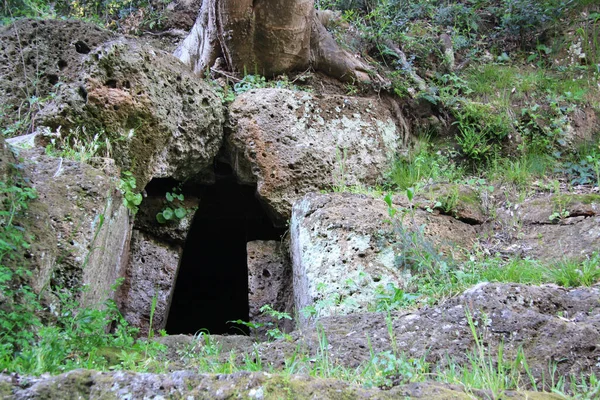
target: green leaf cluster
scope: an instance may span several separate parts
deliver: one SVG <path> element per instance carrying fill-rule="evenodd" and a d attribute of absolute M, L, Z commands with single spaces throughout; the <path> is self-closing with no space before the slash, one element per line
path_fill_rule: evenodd
<path fill-rule="evenodd" d="M 121 192 L 123 195 L 123 204 L 135 215 L 137 212 L 142 201 L 142 195 L 135 192 L 136 188 L 136 179 L 130 171 L 126 171 L 121 174 L 120 184 L 119 187 Z"/>
<path fill-rule="evenodd" d="M 156 216 L 157 221 L 161 224 L 164 224 L 171 221 L 179 221 L 185 217 L 188 213 L 188 210 L 183 206 L 184 196 L 182 193 L 178 193 L 178 189 L 174 187 L 172 192 L 167 192 L 165 196 L 167 204 Z"/>

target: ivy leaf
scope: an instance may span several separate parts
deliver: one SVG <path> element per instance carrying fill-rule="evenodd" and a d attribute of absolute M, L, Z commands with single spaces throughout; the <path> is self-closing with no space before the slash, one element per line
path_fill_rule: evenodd
<path fill-rule="evenodd" d="M 187 210 L 185 208 L 181 207 L 175 209 L 174 213 L 177 218 L 180 219 L 184 218 L 187 214 Z"/>
<path fill-rule="evenodd" d="M 133 204 L 137 206 L 137 205 L 141 204 L 142 200 L 142 195 L 138 193 L 139 194 L 135 194 L 132 192 L 126 192 L 125 194 L 125 198 L 129 204 L 130 203 Z"/>
<path fill-rule="evenodd" d="M 162 213 L 158 213 L 156 216 L 157 221 L 161 224 L 165 224 L 167 221 L 164 217 Z"/>
<path fill-rule="evenodd" d="M 174 215 L 174 213 L 172 209 L 168 207 L 162 211 L 162 215 L 165 219 L 166 220 L 172 220 Z"/>
<path fill-rule="evenodd" d="M 168 193 L 167 191 L 166 196 L 167 201 L 172 202 L 174 198 L 172 194 L 169 191 Z"/>

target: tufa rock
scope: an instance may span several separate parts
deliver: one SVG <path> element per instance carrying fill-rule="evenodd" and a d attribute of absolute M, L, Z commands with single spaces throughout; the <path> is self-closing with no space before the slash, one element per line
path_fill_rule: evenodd
<path fill-rule="evenodd" d="M 306 92 L 298 92 L 281 89 L 258 89 L 239 95 L 229 108 L 231 129 L 227 142 L 235 172 L 242 183 L 257 183 L 257 192 L 282 226 L 290 216 L 292 203 L 309 192 L 356 185 L 375 185 L 382 176 L 382 172 L 391 165 L 396 154 L 402 147 L 402 139 L 390 112 L 376 99 L 330 96 L 316 97 Z"/>
<path fill-rule="evenodd" d="M 316 307 L 320 316 L 365 312 L 374 304 L 377 293 L 390 284 L 400 288 L 408 276 L 407 271 L 402 271 L 395 256 L 393 245 L 395 239 L 392 225 L 385 222 L 388 217 L 386 204 L 381 200 L 376 200 L 368 196 L 344 193 L 327 195 L 313 194 L 307 195 L 294 204 L 290 226 L 295 306 L 300 312 L 307 307 Z"/>
<path fill-rule="evenodd" d="M 292 317 L 294 309 L 292 279 L 292 271 L 287 246 L 279 241 L 252 241 L 247 243 L 248 267 L 248 284 L 249 322 L 265 324 L 271 323 L 283 331 L 291 331 L 293 327 L 292 321 L 286 319 L 277 321 L 261 312 L 260 308 L 269 304 L 274 310 L 287 313 Z M 269 328 L 266 325 L 252 332 L 257 335 L 263 336 Z"/>
<path fill-rule="evenodd" d="M 37 199 L 32 201 L 27 212 L 27 219 L 32 226 L 26 230 L 36 237 L 29 252 L 36 270 L 33 276 L 32 286 L 37 292 L 49 283 L 52 288 L 80 288 L 87 284 L 88 289 L 82 293 L 82 300 L 85 305 L 101 304 L 107 297 L 112 297 L 112 285 L 123 275 L 127 254 L 130 231 L 129 212 L 122 202 L 115 170 L 110 174 L 86 164 L 45 155 L 40 148 L 19 151 L 19 156 L 25 160 L 21 166 L 23 175 L 37 192 Z"/>
<path fill-rule="evenodd" d="M 181 246 L 163 242 L 143 232 L 133 229 L 130 247 L 129 260 L 125 276 L 125 280 L 118 299 L 119 308 L 124 318 L 133 326 L 140 328 L 140 334 L 146 337 L 151 328 L 155 331 L 165 328 L 182 250 Z M 156 301 L 154 312 L 152 315 L 152 305 L 155 297 Z M 150 321 L 151 317 L 153 322 L 150 328 Z"/>
<path fill-rule="evenodd" d="M 408 253 L 418 246 L 420 251 L 426 251 L 439 260 L 456 252 L 457 247 L 471 247 L 477 235 L 473 227 L 450 216 L 431 214 L 420 209 L 399 211 L 396 218 L 390 218 L 387 203 L 369 196 L 345 193 L 337 194 L 311 194 L 305 196 L 294 204 L 290 226 L 292 261 L 293 265 L 295 306 L 300 311 L 308 307 L 316 307 L 319 315 L 347 314 L 367 311 L 374 306 L 377 295 L 392 285 L 397 288 L 404 288 L 411 275 L 412 259 Z"/>
<path fill-rule="evenodd" d="M 91 24 L 78 21 L 49 20 L 45 21 L 22 20 L 0 29 L 0 46 L 6 49 L 0 83 L 0 98 L 10 111 L 3 122 L 10 124 L 25 112 L 20 105 L 27 104 L 33 94 L 37 93 L 36 114 L 28 114 L 35 121 L 34 128 L 45 127 L 73 141 L 77 139 L 86 143 L 95 140 L 107 147 L 106 152 L 122 169 L 134 172 L 140 189 L 154 177 L 172 177 L 178 180 L 191 178 L 211 164 L 221 145 L 224 118 L 221 102 L 208 85 L 190 72 L 173 56 L 132 39 L 120 38 Z M 38 73 L 43 79 L 37 80 Z"/>

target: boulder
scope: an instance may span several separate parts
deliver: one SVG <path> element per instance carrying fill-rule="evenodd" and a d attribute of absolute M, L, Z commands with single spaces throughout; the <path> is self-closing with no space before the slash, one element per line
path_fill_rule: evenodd
<path fill-rule="evenodd" d="M 233 167 L 240 181 L 244 183 L 257 183 L 257 192 L 282 226 L 290 218 L 292 203 L 308 192 L 359 185 L 375 185 L 382 177 L 382 173 L 392 165 L 394 158 L 403 145 L 402 134 L 396 125 L 389 110 L 377 99 L 340 96 L 323 96 L 317 97 L 305 92 L 282 89 L 256 89 L 238 96 L 229 109 L 231 130 L 227 140 Z"/>
<path fill-rule="evenodd" d="M 31 202 L 27 215 L 31 227 L 26 230 L 35 237 L 30 251 L 36 271 L 33 276 L 32 286 L 38 291 L 48 284 L 53 288 L 80 288 L 86 284 L 89 288 L 81 294 L 85 305 L 101 304 L 107 297 L 113 297 L 111 288 L 124 273 L 130 232 L 129 212 L 123 204 L 118 185 L 117 169 L 113 167 L 106 172 L 90 165 L 45 155 L 41 148 L 19 151 L 19 157 L 25 160 L 21 165 L 23 175 L 37 192 L 37 199 Z"/>
<path fill-rule="evenodd" d="M 105 153 L 116 160 L 119 167 L 133 172 L 141 189 L 154 177 L 172 177 L 179 180 L 191 178 L 211 164 L 221 145 L 224 116 L 220 99 L 213 92 L 209 85 L 194 75 L 180 62 L 170 54 L 134 40 L 118 37 L 93 25 L 78 21 L 43 21 L 23 20 L 0 30 L 0 45 L 10 50 L 5 56 L 7 73 L 0 80 L 0 97 L 12 112 L 7 115 L 7 123 L 15 123 L 21 104 L 27 103 L 35 93 L 37 101 L 35 119 L 34 128 L 49 127 L 55 137 L 59 135 L 71 144 L 76 141 L 87 143 L 92 141 L 103 147 Z M 36 73 L 44 77 L 37 86 L 31 86 Z M 19 32 L 20 41 L 15 39 L 15 32 Z M 24 86 L 15 91 L 15 86 Z"/>
<path fill-rule="evenodd" d="M 468 247 L 474 243 L 476 233 L 473 227 L 450 216 L 433 214 L 419 209 L 401 211 L 394 218 L 390 218 L 388 205 L 382 200 L 368 196 L 345 193 L 335 194 L 313 194 L 305 196 L 294 204 L 290 226 L 295 306 L 300 311 L 308 307 L 319 315 L 346 314 L 366 311 L 373 308 L 378 294 L 391 285 L 403 289 L 411 274 L 410 257 L 408 253 L 418 247 L 420 251 L 430 251 L 433 256 L 441 259 L 445 254 L 450 255 L 457 246 Z"/>
<path fill-rule="evenodd" d="M 221 145 L 224 118 L 220 99 L 213 92 L 209 85 L 192 74 L 176 59 L 169 54 L 133 40 L 118 39 L 103 44 L 91 52 L 86 62 L 86 79 L 83 86 L 66 88 L 60 91 L 55 100 L 42 110 L 39 115 L 40 123 L 55 129 L 59 126 L 64 130 L 72 130 L 79 126 L 86 126 L 89 132 L 96 132 L 110 141 L 113 150 L 112 156 L 123 170 L 131 170 L 137 178 L 138 187 L 142 188 L 153 178 L 171 177 L 177 180 L 185 180 L 199 173 L 211 164 Z"/>
<path fill-rule="evenodd" d="M 368 196 L 343 193 L 326 195 L 312 194 L 307 195 L 294 204 L 290 227 L 295 307 L 300 312 L 308 307 L 318 308 L 314 310 L 319 316 L 363 312 L 373 305 L 378 291 L 390 284 L 400 288 L 407 277 L 396 262 L 393 245 L 395 239 L 392 225 L 388 222 L 387 205 L 382 201 Z"/>

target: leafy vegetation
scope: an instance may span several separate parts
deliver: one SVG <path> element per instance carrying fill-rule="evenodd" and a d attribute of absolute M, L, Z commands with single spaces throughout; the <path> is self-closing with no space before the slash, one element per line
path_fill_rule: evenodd
<path fill-rule="evenodd" d="M 165 198 L 167 203 L 163 209 L 156 215 L 157 222 L 164 224 L 172 221 L 177 222 L 184 218 L 188 214 L 188 210 L 183 206 L 183 203 L 185 198 L 183 194 L 179 192 L 179 188 L 173 188 L 173 191 L 165 193 Z"/>
<path fill-rule="evenodd" d="M 137 186 L 135 177 L 132 172 L 128 171 L 124 171 L 122 174 L 119 186 L 120 190 L 123 195 L 123 203 L 131 212 L 134 216 L 137 212 L 138 208 L 142 201 L 142 194 L 136 191 Z"/>
<path fill-rule="evenodd" d="M 353 27 L 356 37 L 343 45 L 370 60 L 389 83 L 384 89 L 430 107 L 433 122 L 423 128 L 422 136 L 389 170 L 383 189 L 406 192 L 412 204 L 415 193 L 435 183 L 480 182 L 480 186 L 511 184 L 526 194 L 537 179 L 549 186 L 600 186 L 600 151 L 595 130 L 584 147 L 573 146 L 573 120 L 585 110 L 597 110 L 600 104 L 598 81 L 600 74 L 600 11 L 593 0 L 492 0 L 488 1 L 390 0 L 316 0 L 317 8 L 341 10 L 344 22 Z M 137 339 L 138 331 L 126 324 L 112 300 L 93 308 L 80 306 L 78 295 L 58 288 L 49 296 L 57 302 L 50 307 L 44 293 L 36 293 L 30 286 L 31 275 L 25 256 L 32 241 L 24 227 L 16 223 L 37 194 L 20 179 L 0 183 L 0 370 L 26 374 L 57 373 L 76 368 L 147 370 L 162 370 L 159 360 L 163 348 L 154 341 Z M 505 259 L 476 246 L 465 261 L 453 261 L 425 237 L 424 228 L 413 221 L 414 206 L 396 210 L 387 198 L 396 236 L 396 262 L 412 274 L 403 287 L 380 286 L 371 310 L 384 313 L 438 303 L 480 282 L 553 283 L 566 287 L 591 286 L 600 280 L 600 252 L 580 260 L 557 260 L 548 264 L 526 258 Z M 490 355 L 484 343 L 484 325 L 467 313 L 469 326 L 476 345 L 465 366 L 449 361 L 446 369 L 435 370 L 423 359 L 408 359 L 400 350 L 390 330 L 391 351 L 375 354 L 359 368 L 349 369 L 336 364 L 329 355 L 326 335 L 320 330 L 318 355 L 305 354 L 300 349 L 287 359 L 282 373 L 303 373 L 320 377 L 333 377 L 368 386 L 386 388 L 396 384 L 436 379 L 473 389 L 489 389 L 498 397 L 505 390 L 527 387 L 583 394 L 597 392 L 600 383 L 594 374 L 567 380 L 549 371 L 553 381 L 539 388 L 531 380 L 525 355 L 519 351 L 514 360 L 507 360 L 502 348 Z M 88 19 L 113 29 L 132 33 L 161 28 L 166 1 L 68 0 L 4 0 L 0 9 L 3 24 L 20 17 L 74 17 Z M 233 351 L 223 363 L 221 346 L 209 334 L 201 333 L 179 356 L 202 372 L 230 373 L 241 370 L 269 370 L 257 352 L 245 355 L 240 365 Z M 82 128 L 64 135 L 59 130 L 50 133 L 47 154 L 85 162 L 98 155 L 111 156 L 111 144 L 104 131 L 87 132 Z M 272 82 L 256 73 L 232 79 L 218 90 L 224 102 L 234 101 L 235 96 L 254 89 L 270 87 L 296 89 L 295 81 L 283 76 Z M 33 131 L 36 112 L 53 97 L 39 98 L 32 91 L 19 120 L 2 126 L 2 135 L 10 137 Z M 155 217 L 160 224 L 185 218 L 184 195 L 174 189 L 165 195 L 166 205 Z M 124 171 L 119 184 L 125 206 L 135 215 L 142 200 L 132 172 Z M 260 310 L 274 321 L 261 326 L 242 321 L 233 322 L 255 329 L 265 327 L 270 338 L 288 340 L 290 336 L 280 330 L 277 322 L 291 317 L 266 306 Z M 459 192 L 450 190 L 430 207 L 451 215 L 456 211 Z M 336 190 L 349 191 L 345 179 L 346 148 L 337 153 Z M 334 296 L 302 311 L 316 317 L 340 300 Z M 557 205 L 549 219 L 557 223 L 570 215 L 563 205 Z M 338 39 L 344 38 L 344 23 L 331 28 Z M 347 84 L 347 94 L 360 94 L 358 84 Z M 568 19 L 573 35 L 566 37 L 563 26 Z M 439 41 L 446 34 L 452 46 L 444 48 Z"/>
<path fill-rule="evenodd" d="M 36 198 L 36 192 L 21 178 L 17 167 L 13 166 L 6 181 L 0 181 L 0 281 L 0 370 L 25 374 L 57 373 L 77 368 L 146 370 L 157 364 L 153 360 L 162 349 L 157 343 L 137 340 L 138 331 L 129 326 L 119 313 L 115 303 L 109 299 L 100 307 L 84 307 L 79 304 L 78 293 L 56 288 L 50 293 L 36 293 L 31 286 L 32 271 L 28 251 L 33 238 L 23 228 L 23 219 L 31 201 Z"/>

